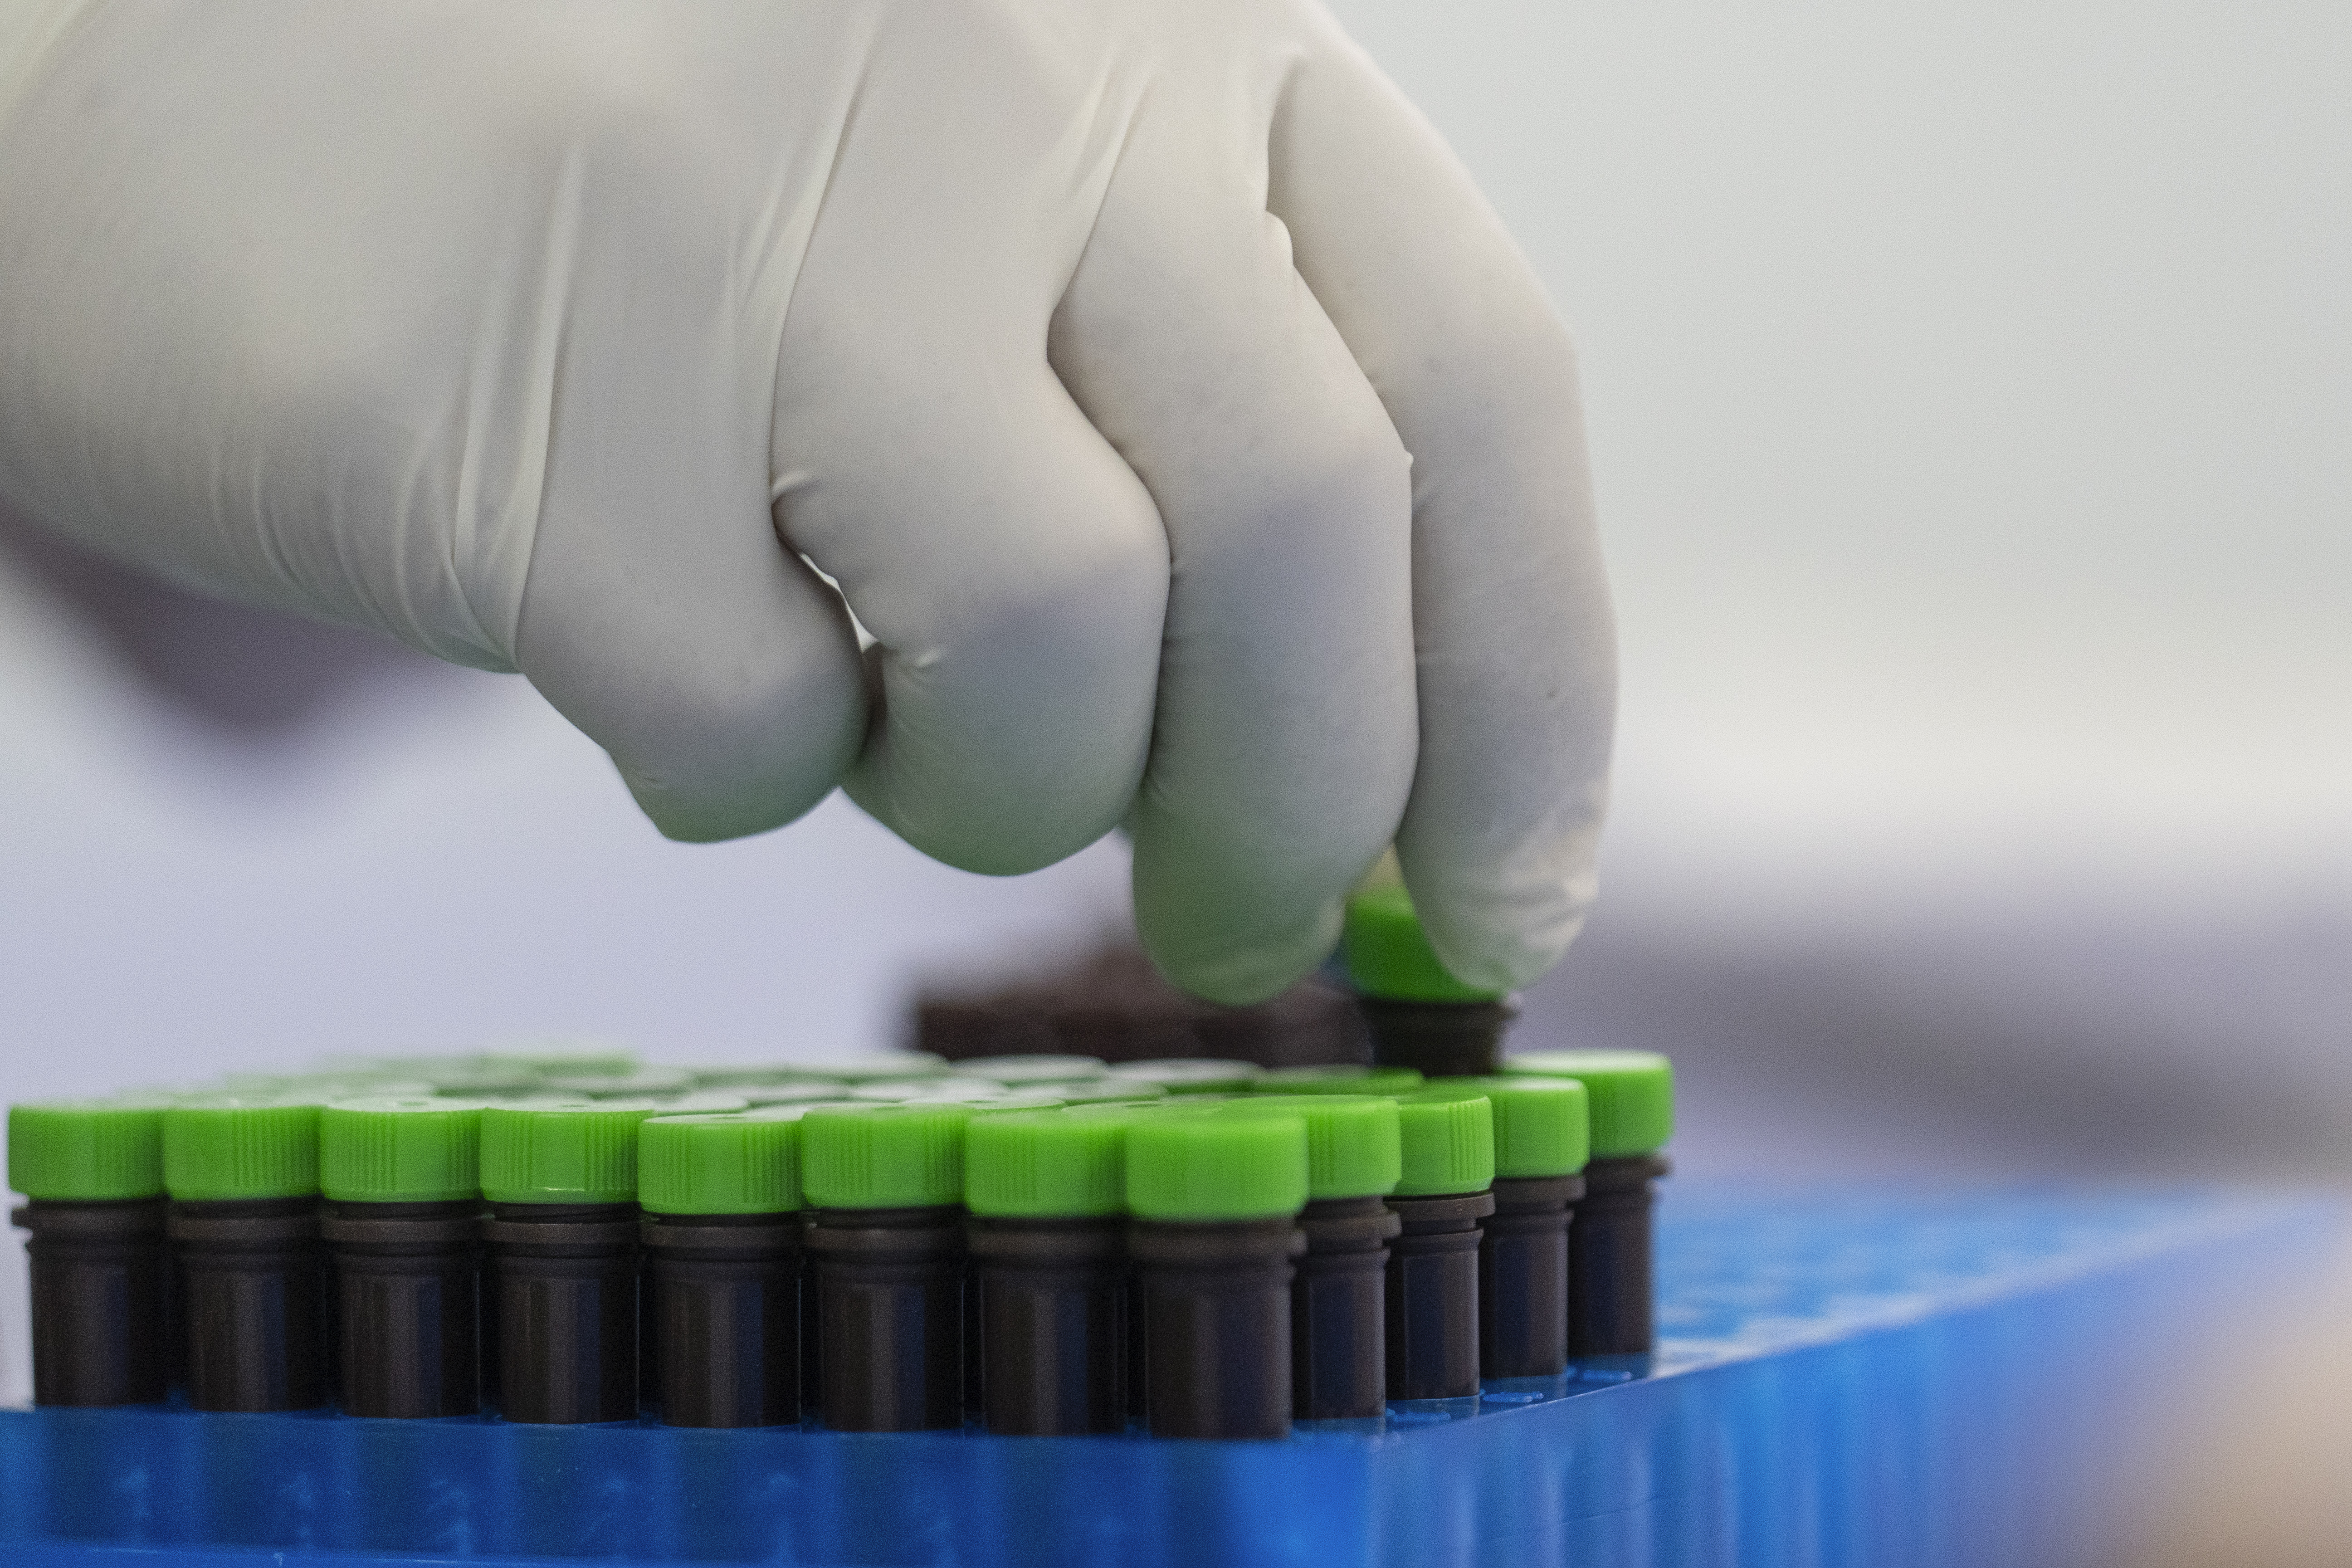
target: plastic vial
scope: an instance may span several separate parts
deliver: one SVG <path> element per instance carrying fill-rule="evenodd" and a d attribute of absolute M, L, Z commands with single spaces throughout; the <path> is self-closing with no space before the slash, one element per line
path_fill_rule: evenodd
<path fill-rule="evenodd" d="M 1391 1400 L 1446 1399 L 1477 1395 L 1481 1375 L 1479 1282 L 1480 1223 L 1495 1212 L 1493 1115 L 1487 1098 L 1436 1086 L 1399 1098 L 1402 1176 L 1389 1205 L 1401 1219 L 1401 1233 L 1392 1245 L 1386 1278 L 1388 1394 Z"/>
<path fill-rule="evenodd" d="M 478 1152 L 481 1110 L 442 1097 L 373 1097 L 331 1103 L 320 1115 L 320 1185 L 326 1200 L 320 1227 L 333 1258 L 341 1402 L 345 1414 L 361 1416 L 421 1418 L 475 1415 L 481 1405 L 478 1337 L 480 1193 Z"/>
<path fill-rule="evenodd" d="M 480 1184 L 491 1211 L 480 1225 L 488 1250 L 489 1319 L 496 1324 L 492 1379 L 500 1413 L 509 1422 L 567 1424 L 627 1420 L 637 1415 L 639 1332 L 637 1155 L 638 1125 L 657 1108 L 645 1101 L 612 1100 L 586 1102 L 491 1106 L 481 1113 Z"/>
<path fill-rule="evenodd" d="M 15 1225 L 29 1233 L 34 1400 L 39 1405 L 100 1406 L 157 1402 L 165 1396 L 172 1361 L 166 1210 L 162 1174 L 162 1108 L 102 1101 L 68 1101 L 11 1107 L 7 1125 L 8 1184 L 29 1200 L 14 1213 Z"/>
<path fill-rule="evenodd" d="M 1278 1438 L 1289 1434 L 1292 1413 L 1290 1297 L 1294 1261 L 1306 1246 L 1296 1219 L 1309 1193 L 1307 1131 L 1303 1117 L 1170 1110 L 1139 1113 L 1128 1126 L 1125 1169 L 1130 1222 L 1129 1242 L 1142 1293 L 1149 1427 L 1155 1436 L 1202 1438 Z"/>
<path fill-rule="evenodd" d="M 1348 904 L 1341 950 L 1372 1037 L 1375 1065 L 1414 1069 L 1429 1078 L 1487 1075 L 1498 1070 L 1502 1038 L 1517 1009 L 1503 994 L 1466 985 L 1445 970 L 1431 946 L 1404 887 L 1398 882 L 1358 893 Z"/>
<path fill-rule="evenodd" d="M 1480 1339 L 1483 1376 L 1488 1378 L 1553 1377 L 1567 1369 L 1570 1226 L 1574 1205 L 1582 1195 L 1589 1145 L 1588 1101 L 1582 1086 L 1573 1080 L 1510 1076 L 1464 1081 L 1487 1095 L 1493 1109 L 1496 1169 L 1494 1213 L 1483 1223 L 1480 1253 Z"/>
<path fill-rule="evenodd" d="M 1654 1346 L 1654 1180 L 1668 1173 L 1669 1163 L 1660 1152 L 1673 1135 L 1674 1080 L 1670 1059 L 1652 1052 L 1591 1050 L 1528 1053 L 1507 1060 L 1509 1073 L 1570 1079 L 1583 1084 L 1589 1095 L 1591 1153 L 1570 1237 L 1569 1351 L 1572 1357 L 1648 1353 Z"/>
<path fill-rule="evenodd" d="M 660 1417 L 667 1426 L 735 1427 L 796 1424 L 800 1420 L 801 1219 L 799 1106 L 763 1111 L 656 1116 L 640 1128 L 639 1186 L 651 1356 L 656 1367 Z"/>
<path fill-rule="evenodd" d="M 976 1115 L 967 1127 L 965 1158 L 967 1237 L 980 1305 L 982 1414 L 988 1431 L 1003 1435 L 1050 1436 L 1121 1432 L 1129 1415 L 1124 1316 L 1124 1118 L 1104 1114 L 1073 1116 L 1056 1110 Z"/>
<path fill-rule="evenodd" d="M 184 1102 L 163 1111 L 163 1180 L 173 1201 L 167 1226 L 179 1273 L 188 1403 L 199 1411 L 244 1412 L 306 1409 L 328 1403 L 331 1391 L 328 1271 L 319 1229 L 318 1105 L 310 1103 L 217 1097 Z"/>
<path fill-rule="evenodd" d="M 825 1426 L 841 1431 L 904 1431 L 960 1426 L 965 1407 L 962 1198 L 964 1131 L 974 1109 L 962 1103 L 897 1104 L 850 1102 L 810 1107 L 802 1120 L 803 1188 L 812 1222 L 803 1236 L 814 1268 L 815 1331 L 821 1343 L 818 1413 Z"/>
<path fill-rule="evenodd" d="M 1382 1415 L 1387 1399 L 1385 1279 L 1391 1244 L 1402 1224 L 1385 1200 L 1402 1176 L 1400 1116 L 1393 1099 L 1320 1092 L 1303 1096 L 1261 1095 L 1234 1106 L 1235 1113 L 1297 1114 L 1306 1126 L 1309 1161 L 1308 1198 L 1298 1218 L 1306 1244 L 1291 1290 L 1293 1403 L 1297 1420 L 1370 1419 Z"/>

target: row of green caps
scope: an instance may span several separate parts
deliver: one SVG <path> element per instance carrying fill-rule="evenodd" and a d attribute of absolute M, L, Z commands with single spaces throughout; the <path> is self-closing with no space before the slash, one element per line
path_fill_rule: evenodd
<path fill-rule="evenodd" d="M 1588 1159 L 1657 1148 L 1671 1131 L 1671 1069 L 1661 1057 L 1595 1052 L 1520 1058 L 1510 1075 L 1418 1086 L 1392 1069 L 1314 1069 L 1265 1075 L 1252 1096 L 1059 1108 L 1049 1097 L 990 1104 L 823 1103 L 687 1115 L 651 1100 L 483 1107 L 429 1096 L 331 1102 L 219 1100 L 164 1107 L 117 1101 L 17 1106 L 9 1112 L 9 1184 L 34 1199 L 97 1201 L 170 1195 L 190 1202 L 324 1196 L 338 1202 L 639 1202 L 657 1213 L 773 1212 L 802 1206 L 890 1207 L 966 1202 L 982 1213 L 1204 1213 L 1222 1208 L 1281 1213 L 1292 1184 L 1283 1126 L 1296 1124 L 1304 1198 L 1478 1190 L 1494 1178 L 1570 1174 Z M 1155 1131 L 1134 1142 L 1124 1130 L 1147 1124 Z"/>
<path fill-rule="evenodd" d="M 639 1065 L 615 1058 L 592 1070 L 575 1058 L 543 1058 L 538 1068 L 477 1057 L 332 1058 L 303 1072 L 235 1072 L 204 1084 L 177 1089 L 138 1089 L 110 1098 L 160 1104 L 226 1095 L 247 1098 L 300 1096 L 315 1102 L 363 1096 L 437 1094 L 476 1100 L 635 1098 L 722 1093 L 779 1102 L 832 1098 L 947 1098 L 1013 1089 L 1047 1088 L 1094 1099 L 1236 1091 L 1249 1088 L 1264 1070 L 1246 1061 L 1179 1058 L 1109 1063 L 1089 1056 L 1036 1055 L 972 1058 L 952 1063 L 929 1053 L 898 1051 L 828 1060 L 703 1066 Z"/>

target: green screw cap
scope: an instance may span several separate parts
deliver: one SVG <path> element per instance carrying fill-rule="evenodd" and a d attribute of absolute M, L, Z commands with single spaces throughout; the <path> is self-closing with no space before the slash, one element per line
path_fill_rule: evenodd
<path fill-rule="evenodd" d="M 663 1108 L 656 1114 L 675 1115 L 743 1111 L 751 1109 L 751 1101 L 744 1094 L 733 1090 L 696 1089 L 674 1094 L 657 1094 L 640 1097 L 656 1101 Z"/>
<path fill-rule="evenodd" d="M 151 1198 L 163 1194 L 162 1145 L 163 1107 L 118 1101 L 70 1100 L 11 1106 L 7 1117 L 7 1163 L 9 1187 L 33 1200 L 90 1202 Z"/>
<path fill-rule="evenodd" d="M 691 1065 L 686 1068 L 698 1088 L 746 1089 L 772 1087 L 784 1083 L 793 1076 L 790 1068 L 782 1064 L 733 1064 Z"/>
<path fill-rule="evenodd" d="M 622 1072 L 551 1073 L 541 1076 L 538 1086 L 545 1090 L 598 1098 L 636 1098 L 686 1093 L 695 1086 L 693 1074 L 684 1069 L 656 1067 L 639 1067 Z"/>
<path fill-rule="evenodd" d="M 589 1042 L 574 1044 L 553 1041 L 527 1043 L 520 1048 L 482 1053 L 478 1060 L 482 1067 L 492 1069 L 519 1068 L 536 1074 L 572 1074 L 627 1073 L 638 1065 L 635 1052 L 625 1047 Z"/>
<path fill-rule="evenodd" d="M 1120 1063 L 1109 1068 L 1105 1079 L 1109 1082 L 1137 1082 L 1157 1084 L 1173 1095 L 1227 1093 L 1248 1089 L 1263 1075 L 1264 1069 L 1251 1062 L 1206 1058 L 1166 1058 Z"/>
<path fill-rule="evenodd" d="M 1144 1219 L 1187 1222 L 1239 1221 L 1294 1215 L 1305 1205 L 1310 1189 L 1307 1137 L 1304 1117 L 1263 1112 L 1235 1116 L 1220 1108 L 1192 1113 L 1156 1110 L 1139 1111 L 1126 1121 L 1126 1181 L 1129 1212 Z"/>
<path fill-rule="evenodd" d="M 997 1080 L 957 1075 L 941 1075 L 919 1079 L 877 1081 L 847 1088 L 848 1099 L 880 1103 L 900 1103 L 911 1100 L 991 1098 L 1006 1093 L 1005 1087 Z"/>
<path fill-rule="evenodd" d="M 1491 1103 L 1484 1094 L 1435 1087 L 1398 1097 L 1402 1171 L 1395 1191 L 1401 1197 L 1475 1193 L 1490 1188 L 1496 1173 L 1494 1123 Z"/>
<path fill-rule="evenodd" d="M 1387 1066 L 1328 1065 L 1278 1069 L 1267 1072 L 1253 1086 L 1257 1091 L 1286 1095 L 1314 1094 L 1367 1095 L 1392 1095 L 1410 1091 L 1423 1085 L 1424 1075 L 1412 1068 Z"/>
<path fill-rule="evenodd" d="M 163 1124 L 163 1169 L 164 1186 L 173 1198 L 183 1201 L 235 1201 L 310 1196 L 319 1193 L 318 1135 L 320 1106 L 302 1100 L 209 1097 L 165 1108 Z"/>
<path fill-rule="evenodd" d="M 808 1107 L 802 1119 L 803 1186 L 806 1202 L 813 1207 L 843 1208 L 919 1207 L 960 1204 L 963 1199 L 965 1129 L 974 1108 L 960 1102 L 905 1104 L 840 1102 Z"/>
<path fill-rule="evenodd" d="M 1126 1121 L 1116 1117 L 1070 1116 L 1057 1110 L 1026 1110 L 1016 1112 L 976 1115 L 968 1126 L 965 1153 L 965 1205 L 975 1215 L 1012 1217 L 1078 1217 L 1118 1214 L 1124 1206 Z"/>
<path fill-rule="evenodd" d="M 370 1097 L 337 1102 L 320 1110 L 319 1125 L 320 1186 L 326 1198 L 338 1202 L 439 1203 L 478 1197 L 481 1108 L 446 1098 L 425 1097 Z"/>
<path fill-rule="evenodd" d="M 1403 884 L 1396 883 L 1357 893 L 1348 903 L 1342 942 L 1343 961 L 1350 979 L 1362 994 L 1379 999 L 1430 1003 L 1488 1003 L 1498 999 L 1502 993 L 1472 987 L 1446 971 L 1430 944 Z"/>
<path fill-rule="evenodd" d="M 1564 1050 L 1528 1053 L 1507 1058 L 1503 1065 L 1506 1074 L 1572 1079 L 1584 1084 L 1590 1097 L 1591 1152 L 1595 1158 L 1617 1158 L 1655 1152 L 1670 1140 L 1674 1130 L 1674 1077 L 1670 1059 L 1657 1053 L 1614 1050 Z"/>
<path fill-rule="evenodd" d="M 1521 1075 L 1446 1080 L 1433 1089 L 1486 1095 L 1493 1109 L 1496 1175 L 1499 1178 L 1535 1178 L 1562 1176 L 1582 1171 L 1590 1157 L 1589 1095 L 1577 1080 Z"/>
<path fill-rule="evenodd" d="M 773 1106 L 803 1105 L 841 1100 L 848 1097 L 846 1086 L 827 1082 L 804 1081 L 770 1086 L 741 1086 L 733 1090 L 753 1109 Z"/>
<path fill-rule="evenodd" d="M 938 1076 L 949 1070 L 946 1059 L 933 1053 L 915 1051 L 887 1051 L 826 1058 L 814 1058 L 784 1064 L 794 1076 L 805 1079 L 822 1079 L 852 1083 L 877 1082 L 893 1079 Z"/>
<path fill-rule="evenodd" d="M 1107 1064 L 1098 1058 L 1070 1055 L 1026 1054 L 963 1058 L 952 1063 L 952 1070 L 958 1074 L 987 1079 L 1008 1085 L 1055 1083 L 1100 1078 L 1107 1070 Z"/>
<path fill-rule="evenodd" d="M 760 1116 L 739 1112 L 655 1116 L 639 1126 L 639 1203 L 650 1213 L 681 1215 L 771 1214 L 795 1211 L 801 1207 L 801 1123 L 799 1116 Z"/>
<path fill-rule="evenodd" d="M 993 1096 L 981 1097 L 956 1096 L 920 1100 L 908 1103 L 962 1103 L 976 1115 L 994 1115 L 1011 1112 L 1065 1108 L 1067 1103 L 1058 1092 L 1059 1085 L 1030 1089 L 1005 1089 Z"/>
<path fill-rule="evenodd" d="M 489 1069 L 435 1074 L 431 1080 L 436 1094 L 461 1100 L 481 1100 L 517 1098 L 545 1090 L 544 1079 L 517 1068 L 496 1071 Z"/>
<path fill-rule="evenodd" d="M 1383 1097 L 1318 1093 L 1297 1096 L 1265 1094 L 1231 1102 L 1225 1109 L 1234 1115 L 1296 1115 L 1303 1121 L 1307 1135 L 1309 1199 L 1319 1200 L 1372 1196 L 1391 1193 L 1402 1177 L 1401 1119 L 1395 1100 Z"/>
<path fill-rule="evenodd" d="M 1119 1079 L 1108 1077 L 1081 1082 L 1058 1083 L 1051 1086 L 1050 1092 L 1067 1106 L 1108 1104 L 1146 1105 L 1163 1101 L 1171 1097 L 1165 1086 L 1139 1079 Z"/>
<path fill-rule="evenodd" d="M 481 1114 L 480 1172 L 483 1195 L 494 1204 L 629 1204 L 636 1200 L 638 1125 L 663 1108 L 646 1100 L 495 1104 Z"/>

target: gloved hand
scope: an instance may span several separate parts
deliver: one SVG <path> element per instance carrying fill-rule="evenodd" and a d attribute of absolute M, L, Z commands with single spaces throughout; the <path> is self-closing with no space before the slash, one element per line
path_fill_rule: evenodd
<path fill-rule="evenodd" d="M 1525 264 L 1441 142 L 1309 0 L 16 0 L 0 13 L 0 496 L 84 542 L 218 593 L 374 627 L 459 663 L 520 671 L 610 754 L 655 824 L 679 839 L 722 839 L 789 822 L 838 785 L 914 845 L 953 866 L 1003 874 L 1050 864 L 1127 820 L 1142 936 L 1174 979 L 1226 1001 L 1267 995 L 1329 950 L 1340 896 L 1392 838 L 1437 951 L 1465 980 L 1507 987 L 1553 963 L 1588 905 L 1612 700 L 1612 637 L 1591 520 L 1570 343 Z"/>

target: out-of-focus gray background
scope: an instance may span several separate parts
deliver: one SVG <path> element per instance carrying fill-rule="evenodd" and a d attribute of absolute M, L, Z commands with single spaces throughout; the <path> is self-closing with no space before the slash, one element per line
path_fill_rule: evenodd
<path fill-rule="evenodd" d="M 1343 0 L 1341 16 L 1455 143 L 1579 328 L 1625 648 L 1625 718 L 1603 906 L 1582 946 L 1527 1000 L 1526 1042 L 1658 1046 L 1683 1064 L 1688 1172 L 2352 1175 L 2352 11 L 2329 0 L 1995 0 L 1968 7 L 1540 0 Z M 992 883 L 928 864 L 837 800 L 786 833 L 725 847 L 670 847 L 640 822 L 598 754 L 515 680 L 445 668 L 366 639 L 194 604 L 48 551 L 16 530 L 0 573 L 0 1090 L 19 1099 L 353 1048 L 453 1046 L 528 1031 L 612 1034 L 670 1056 L 746 1057 L 889 1042 L 910 981 L 1079 948 L 1120 921 L 1126 868 L 1116 843 L 1024 880 Z"/>

